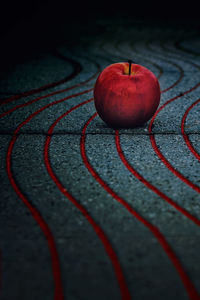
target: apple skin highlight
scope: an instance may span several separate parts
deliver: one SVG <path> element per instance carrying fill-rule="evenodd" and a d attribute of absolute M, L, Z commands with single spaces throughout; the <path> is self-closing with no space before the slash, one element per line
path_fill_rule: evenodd
<path fill-rule="evenodd" d="M 101 118 L 109 127 L 118 128 L 132 128 L 140 126 L 149 120 L 153 116 L 157 109 L 160 102 L 160 86 L 157 78 L 149 69 L 137 64 L 130 64 L 126 62 L 111 64 L 102 71 L 96 81 L 94 89 L 94 101 L 97 112 Z"/>

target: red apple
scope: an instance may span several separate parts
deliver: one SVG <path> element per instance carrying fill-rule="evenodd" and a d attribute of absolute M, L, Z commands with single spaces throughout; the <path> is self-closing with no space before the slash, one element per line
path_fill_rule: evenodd
<path fill-rule="evenodd" d="M 143 66 L 129 62 L 113 63 L 107 67 L 102 71 L 97 79 L 94 89 L 94 98 L 96 110 L 101 118 L 108 126 L 116 128 L 131 128 L 139 126 L 145 123 L 153 116 L 156 111 L 160 101 L 160 86 L 157 77 L 149 70 Z"/>

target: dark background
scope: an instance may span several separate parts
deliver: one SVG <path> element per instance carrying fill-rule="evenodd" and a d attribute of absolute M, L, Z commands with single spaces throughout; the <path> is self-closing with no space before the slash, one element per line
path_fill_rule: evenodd
<path fill-rule="evenodd" d="M 166 26 L 183 27 L 187 32 L 187 28 L 193 26 L 200 28 L 199 14 L 197 4 L 185 1 L 181 3 L 173 1 L 129 1 L 116 1 L 112 0 L 90 1 L 46 1 L 33 0 L 29 1 L 7 1 L 1 2 L 0 13 L 0 20 L 1 52 L 0 63 L 1 71 L 10 67 L 16 62 L 20 62 L 21 59 L 25 59 L 32 52 L 46 48 L 61 42 L 67 38 L 69 43 L 71 41 L 76 42 L 81 34 L 90 34 L 97 35 L 100 29 L 95 23 L 96 18 L 108 18 L 111 20 L 118 17 L 129 18 L 134 22 L 142 22 L 147 24 L 147 26 Z M 85 32 L 85 25 L 87 25 L 87 32 Z"/>

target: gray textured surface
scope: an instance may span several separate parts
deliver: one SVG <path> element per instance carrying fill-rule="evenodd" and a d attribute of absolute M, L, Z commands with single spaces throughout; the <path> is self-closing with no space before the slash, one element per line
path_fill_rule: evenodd
<path fill-rule="evenodd" d="M 53 234 L 59 254 L 65 300 L 101 300 L 120 299 L 120 291 L 112 265 L 101 242 L 90 225 L 80 212 L 59 190 L 48 174 L 44 162 L 44 144 L 49 127 L 61 115 L 69 109 L 93 96 L 92 91 L 48 108 L 33 118 L 21 129 L 12 153 L 12 171 L 17 184 L 28 200 L 36 207 L 48 224 Z M 96 110 L 92 101 L 74 111 L 60 121 L 54 129 L 49 152 L 52 168 L 64 187 L 86 208 L 108 237 L 120 261 L 132 299 L 139 300 L 162 300 L 189 299 L 177 272 L 158 242 L 149 230 L 136 219 L 101 186 L 89 172 L 83 162 L 80 151 L 81 132 L 85 123 Z M 84 81 L 98 71 L 98 64 L 102 68 L 115 61 L 130 58 L 149 68 L 158 76 L 161 67 L 164 71 L 159 79 L 162 91 L 174 84 L 180 77 L 180 67 L 184 73 L 182 80 L 175 86 L 162 94 L 161 104 L 195 86 L 200 81 L 200 57 L 193 53 L 198 51 L 199 42 L 197 38 L 184 38 L 184 33 L 179 29 L 168 28 L 164 31 L 155 28 L 149 29 L 137 24 L 114 22 L 97 21 L 106 29 L 97 37 L 83 36 L 78 46 L 60 46 L 56 51 L 79 62 L 83 69 L 74 79 L 56 87 L 0 106 L 0 113 L 52 91 L 56 91 Z M 1 186 L 0 219 L 1 284 L 0 299 L 5 300 L 36 300 L 53 300 L 54 285 L 49 251 L 46 240 L 40 228 L 13 189 L 9 181 L 6 170 L 6 154 L 11 137 L 16 127 L 32 113 L 49 103 L 93 87 L 97 76 L 89 82 L 66 92 L 49 97 L 17 110 L 7 116 L 0 119 L 0 174 Z M 86 142 L 86 153 L 91 164 L 101 177 L 115 192 L 129 203 L 140 215 L 159 228 L 180 260 L 186 272 L 200 294 L 200 232 L 199 227 L 186 218 L 131 174 L 120 160 L 115 143 L 115 131 L 104 124 L 98 116 L 87 127 Z M 143 177 L 177 203 L 198 218 L 200 214 L 200 195 L 174 175 L 159 159 L 152 148 L 148 131 L 148 123 L 141 128 L 120 130 L 120 138 L 122 149 L 128 161 Z M 181 134 L 181 121 L 185 111 L 199 97 L 200 87 L 170 103 L 157 116 L 153 129 L 159 149 L 173 166 L 192 182 L 200 186 L 199 173 L 200 167 L 199 162 L 188 149 Z M 73 67 L 70 63 L 43 52 L 40 57 L 34 57 L 23 65 L 19 66 L 0 83 L 0 91 L 3 99 L 9 92 L 14 94 L 38 87 L 63 78 L 72 72 Z M 193 145 L 198 152 L 200 148 L 200 128 L 199 115 L 200 103 L 190 111 L 186 121 L 186 130 Z M 176 41 L 181 39 L 179 46 L 175 47 Z M 191 36 L 197 33 L 191 30 Z"/>

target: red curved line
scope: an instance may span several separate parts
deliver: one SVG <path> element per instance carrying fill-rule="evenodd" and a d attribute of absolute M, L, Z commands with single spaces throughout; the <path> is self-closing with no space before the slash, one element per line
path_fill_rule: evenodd
<path fill-rule="evenodd" d="M 16 193 L 21 199 L 30 211 L 33 217 L 41 228 L 47 240 L 49 248 L 51 255 L 52 267 L 55 285 L 55 289 L 54 298 L 56 300 L 63 300 L 64 298 L 62 288 L 60 268 L 59 263 L 59 259 L 52 233 L 51 232 L 47 224 L 42 217 L 39 212 L 28 200 L 21 191 L 16 182 L 13 176 L 12 171 L 11 163 L 12 155 L 13 148 L 17 139 L 19 132 L 23 126 L 27 124 L 31 119 L 41 112 L 50 107 L 74 97 L 90 92 L 93 89 L 90 89 L 85 91 L 71 95 L 67 97 L 53 102 L 41 108 L 30 115 L 21 123 L 19 124 L 14 133 L 8 148 L 6 162 L 8 177 L 10 181 L 12 186 Z"/>
<path fill-rule="evenodd" d="M 198 87 L 200 86 L 200 83 L 199 83 L 192 88 L 179 95 L 174 97 L 163 104 L 157 111 L 154 115 L 150 122 L 149 127 L 150 140 L 153 148 L 156 154 L 169 170 L 176 176 L 193 189 L 199 193 L 200 193 L 200 187 L 196 185 L 193 183 L 173 167 L 165 157 L 159 149 L 156 142 L 155 137 L 152 131 L 152 127 L 156 117 L 160 111 L 170 103 L 174 101 L 182 96 L 187 94 L 194 90 Z"/>
<path fill-rule="evenodd" d="M 2 101 L 1 101 L 0 105 L 8 103 L 21 98 L 35 94 L 53 87 L 57 86 L 66 82 L 70 80 L 76 76 L 81 70 L 82 69 L 81 65 L 77 62 L 73 60 L 66 57 L 65 56 L 65 60 L 69 61 L 74 65 L 74 69 L 71 74 L 64 78 L 64 79 L 48 84 L 42 86 L 38 88 L 30 90 L 26 92 L 21 93 L 10 97 Z"/>
<path fill-rule="evenodd" d="M 46 105 L 42 107 L 30 115 L 21 123 L 18 126 L 14 133 L 14 135 L 17 135 L 23 126 L 27 124 L 31 119 L 41 112 L 50 107 L 65 101 L 72 98 L 88 93 L 94 89 L 92 88 L 89 89 L 72 95 L 66 97 L 59 100 L 57 100 Z"/>
<path fill-rule="evenodd" d="M 164 104 L 160 107 L 153 117 L 149 125 L 149 130 L 151 143 L 154 150 L 157 155 L 160 159 L 172 173 L 173 173 L 180 179 L 192 188 L 199 193 L 200 192 L 200 188 L 185 177 L 172 166 L 167 160 L 158 148 L 157 144 L 156 143 L 154 135 L 152 132 L 152 126 L 154 122 L 156 117 L 161 110 L 167 105 L 178 98 L 188 93 L 189 93 L 195 89 L 199 86 L 200 86 L 200 83 L 197 84 L 197 85 L 183 93 L 169 100 Z M 198 153 L 195 153 L 195 150 L 191 152 L 197 157 Z M 184 138 L 186 142 L 187 137 L 184 137 Z M 196 66 L 199 68 L 196 64 L 195 66 Z"/>
<path fill-rule="evenodd" d="M 33 217 L 40 227 L 48 243 L 49 251 L 50 249 L 52 267 L 55 285 L 54 298 L 56 300 L 64 300 L 62 285 L 61 278 L 61 274 L 59 262 L 59 258 L 58 254 L 52 233 L 48 225 L 45 221 L 42 216 L 39 212 L 28 200 L 21 191 L 16 182 L 13 175 L 12 170 L 12 166 L 11 162 L 12 158 L 12 153 L 14 145 L 18 136 L 14 135 L 13 136 L 9 145 L 7 153 L 6 161 L 6 165 L 8 177 L 12 186 L 16 193 L 18 195 L 29 210 Z"/>
<path fill-rule="evenodd" d="M 27 102 L 22 104 L 20 104 L 12 108 L 11 109 L 0 114 L 0 118 L 4 117 L 9 114 L 20 108 L 25 107 L 43 99 L 47 98 L 54 95 L 62 93 L 68 91 L 77 87 L 85 84 L 92 80 L 99 72 L 98 70 L 97 72 L 86 80 L 82 82 L 67 88 L 57 91 L 41 96 Z"/>
<path fill-rule="evenodd" d="M 130 164 L 126 158 L 121 147 L 120 143 L 119 130 L 116 130 L 115 132 L 115 136 L 116 146 L 118 153 L 122 161 L 128 170 L 140 181 L 151 190 L 156 194 L 162 198 L 180 212 L 185 216 L 195 223 L 196 225 L 200 226 L 200 220 L 198 219 L 176 203 L 176 202 L 162 192 L 155 186 L 148 181 L 138 172 Z"/>
<path fill-rule="evenodd" d="M 81 146 L 81 153 L 83 161 L 88 170 L 94 178 L 112 197 L 121 204 L 139 221 L 146 227 L 147 227 L 158 241 L 167 255 L 170 260 L 176 269 L 189 296 L 193 300 L 199 300 L 200 298 L 193 284 L 188 276 L 185 272 L 178 258 L 175 254 L 163 235 L 156 226 L 151 224 L 150 222 L 145 219 L 137 212 L 121 197 L 108 186 L 106 182 L 102 180 L 100 176 L 90 163 L 86 153 L 85 145 L 86 135 L 86 130 L 88 126 L 97 115 L 96 113 L 90 117 L 83 127 L 80 148 Z"/>
<path fill-rule="evenodd" d="M 188 108 L 185 112 L 185 113 L 182 119 L 181 125 L 181 129 L 182 135 L 184 139 L 186 144 L 193 155 L 200 161 L 200 154 L 196 151 L 191 142 L 188 136 L 185 131 L 185 122 L 188 114 L 192 108 L 200 102 L 200 98 L 197 100 L 189 107 Z"/>
<path fill-rule="evenodd" d="M 93 101 L 93 98 L 85 101 L 75 106 L 60 116 L 51 126 L 48 131 L 48 136 L 47 136 L 44 148 L 44 157 L 45 165 L 50 176 L 55 183 L 59 189 L 72 203 L 82 214 L 87 220 L 90 224 L 102 242 L 105 249 L 113 265 L 115 272 L 120 288 L 122 299 L 126 300 L 131 299 L 125 280 L 122 269 L 120 265 L 119 261 L 115 252 L 107 237 L 99 225 L 95 221 L 86 209 L 67 191 L 58 178 L 55 174 L 52 168 L 49 155 L 49 150 L 52 134 L 54 129 L 58 122 L 69 114 L 73 111 L 81 106 Z"/>

